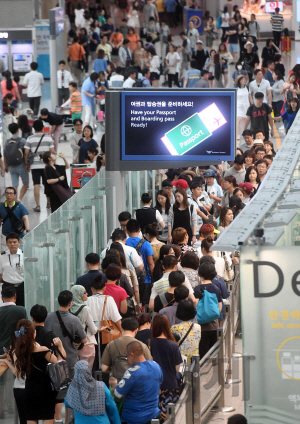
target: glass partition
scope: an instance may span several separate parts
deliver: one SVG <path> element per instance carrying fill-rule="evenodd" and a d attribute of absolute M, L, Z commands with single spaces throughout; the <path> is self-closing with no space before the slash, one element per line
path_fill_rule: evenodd
<path fill-rule="evenodd" d="M 27 235 L 24 239 L 25 283 L 25 303 L 28 310 L 36 303 L 44 304 L 48 311 L 54 311 L 58 294 L 61 290 L 68 289 L 75 283 L 78 276 L 86 272 L 85 256 L 89 252 L 101 252 L 107 244 L 107 220 L 106 195 L 105 186 L 111 186 L 105 176 L 106 171 L 102 170 L 70 199 Z"/>

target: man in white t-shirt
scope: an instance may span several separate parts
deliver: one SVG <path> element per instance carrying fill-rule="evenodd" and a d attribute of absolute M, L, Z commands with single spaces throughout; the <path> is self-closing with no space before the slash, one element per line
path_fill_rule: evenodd
<path fill-rule="evenodd" d="M 124 82 L 124 77 L 122 74 L 122 68 L 119 66 L 117 66 L 115 71 L 116 73 L 115 75 L 111 76 L 110 80 L 108 81 L 109 87 L 122 87 Z"/>
<path fill-rule="evenodd" d="M 250 103 L 253 104 L 253 100 L 256 93 L 261 91 L 264 95 L 265 102 L 267 102 L 266 99 L 268 99 L 268 103 L 271 108 L 272 108 L 272 90 L 269 81 L 265 80 L 263 77 L 262 71 L 260 69 L 256 69 L 254 72 L 254 77 L 255 79 L 250 83 L 249 87 L 250 99 Z"/>
<path fill-rule="evenodd" d="M 29 100 L 29 105 L 33 112 L 35 117 L 37 117 L 39 112 L 40 102 L 42 94 L 41 87 L 44 83 L 43 75 L 39 72 L 37 72 L 38 64 L 35 62 L 31 62 L 30 67 L 31 71 L 26 74 L 24 80 L 23 85 L 27 90 L 27 96 Z"/>
<path fill-rule="evenodd" d="M 135 82 L 136 82 L 137 74 L 135 70 L 133 69 L 132 68 L 129 72 L 129 76 L 125 81 L 123 85 L 123 88 L 132 88 Z"/>
<path fill-rule="evenodd" d="M 214 183 L 214 179 L 218 176 L 217 175 L 213 170 L 209 169 L 204 172 L 202 176 L 205 178 L 206 184 L 205 183 L 206 191 L 210 198 L 210 200 L 213 205 L 216 201 L 216 203 L 220 203 L 223 196 L 223 191 L 221 187 L 217 184 Z"/>
<path fill-rule="evenodd" d="M 127 268 L 132 270 L 135 271 L 135 270 L 141 272 L 144 267 L 144 265 L 142 259 L 138 254 L 135 248 L 126 245 L 125 242 L 126 244 L 127 235 L 124 230 L 120 229 L 116 229 L 112 234 L 111 238 L 113 242 L 117 242 L 121 244 L 123 249 L 126 260 L 126 264 Z M 100 256 L 100 260 L 101 262 L 106 255 L 108 249 L 105 249 L 101 252 Z"/>

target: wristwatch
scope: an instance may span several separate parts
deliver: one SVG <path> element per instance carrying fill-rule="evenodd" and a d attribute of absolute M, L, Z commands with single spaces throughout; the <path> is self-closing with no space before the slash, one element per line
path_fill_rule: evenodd
<path fill-rule="evenodd" d="M 27 228 L 26 233 L 29 233 L 30 231 L 30 229 L 28 229 Z"/>

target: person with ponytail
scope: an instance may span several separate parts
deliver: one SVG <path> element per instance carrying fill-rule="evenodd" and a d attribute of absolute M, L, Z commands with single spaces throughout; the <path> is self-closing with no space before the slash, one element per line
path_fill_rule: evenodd
<path fill-rule="evenodd" d="M 4 80 L 1 81 L 2 100 L 3 99 L 4 99 L 7 94 L 9 93 L 13 95 L 13 101 L 11 104 L 12 107 L 17 108 L 17 99 L 21 104 L 21 99 L 17 84 L 16 82 L 12 80 L 10 71 L 5 71 L 7 72 L 3 73 Z"/>
<path fill-rule="evenodd" d="M 164 243 L 158 240 L 159 233 L 158 226 L 156 222 L 152 223 L 154 224 L 150 224 L 146 225 L 144 229 L 145 237 L 149 242 L 151 245 L 153 252 L 153 257 L 154 263 L 159 257 L 159 255 L 161 247 L 165 245 Z"/>
<path fill-rule="evenodd" d="M 219 275 L 223 278 L 225 274 L 225 261 L 223 257 L 216 257 L 210 249 L 213 244 L 213 238 L 209 236 L 201 242 L 201 252 L 203 256 L 211 256 L 214 258 L 215 262 L 215 266 L 217 274 Z"/>
<path fill-rule="evenodd" d="M 57 349 L 57 358 L 47 347 L 38 345 L 35 341 L 35 330 L 31 321 L 22 318 L 17 324 L 15 334 L 16 337 L 14 354 L 15 358 L 15 373 L 17 377 L 23 378 L 26 376 L 25 390 L 26 416 L 27 422 L 34 422 L 43 421 L 47 424 L 53 424 L 55 411 L 55 399 L 57 392 L 53 391 L 49 378 L 46 372 L 48 362 L 55 363 L 59 360 L 63 359 L 61 355 L 65 355 L 61 340 L 54 337 L 53 342 Z"/>

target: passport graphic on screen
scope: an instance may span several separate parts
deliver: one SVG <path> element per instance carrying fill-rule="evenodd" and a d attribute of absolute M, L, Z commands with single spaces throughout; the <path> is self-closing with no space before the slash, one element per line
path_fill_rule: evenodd
<path fill-rule="evenodd" d="M 182 155 L 189 151 L 211 136 L 213 132 L 228 122 L 226 120 L 215 103 L 213 103 L 202 111 L 193 115 L 166 133 L 161 139 L 171 154 L 172 155 Z"/>

